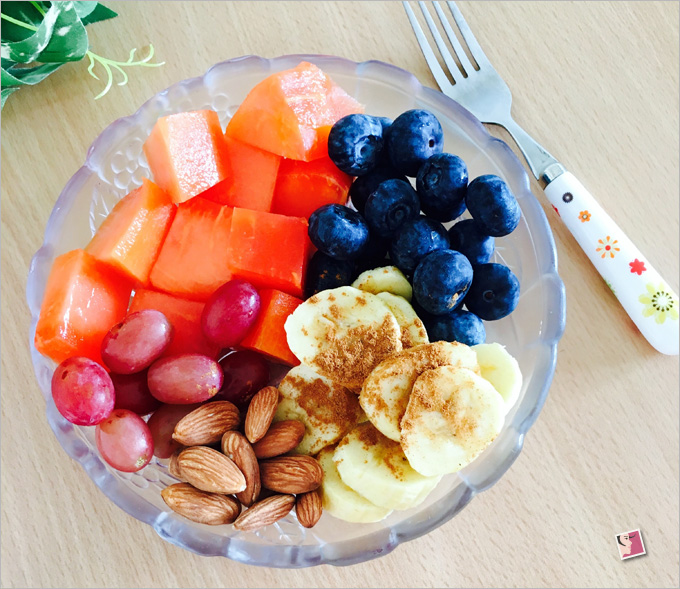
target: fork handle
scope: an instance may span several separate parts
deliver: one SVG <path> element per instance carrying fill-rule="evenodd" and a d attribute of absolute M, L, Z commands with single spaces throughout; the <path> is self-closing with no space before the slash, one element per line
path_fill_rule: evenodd
<path fill-rule="evenodd" d="M 680 337 L 678 303 L 678 297 L 632 242 L 598 204 L 589 192 L 573 174 L 565 171 L 545 187 L 545 194 L 555 210 L 643 335 L 655 349 L 664 354 L 678 355 Z"/>

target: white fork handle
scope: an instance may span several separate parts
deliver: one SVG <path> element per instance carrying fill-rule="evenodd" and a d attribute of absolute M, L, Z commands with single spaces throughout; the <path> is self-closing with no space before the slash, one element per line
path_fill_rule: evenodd
<path fill-rule="evenodd" d="M 547 185 L 545 191 L 547 198 L 640 331 L 653 347 L 663 354 L 678 355 L 680 339 L 678 297 L 631 241 L 597 203 L 592 196 L 573 174 L 565 172 Z"/>

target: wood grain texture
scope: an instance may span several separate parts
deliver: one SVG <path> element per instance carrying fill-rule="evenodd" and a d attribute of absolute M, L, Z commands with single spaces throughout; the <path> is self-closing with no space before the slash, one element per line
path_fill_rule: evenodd
<path fill-rule="evenodd" d="M 678 359 L 660 356 L 644 341 L 553 212 L 544 206 L 555 235 L 568 301 L 568 325 L 560 345 L 557 371 L 545 409 L 526 439 L 524 451 L 501 481 L 443 527 L 377 560 L 347 568 L 322 567 L 293 571 L 253 568 L 222 559 L 204 559 L 162 541 L 151 528 L 130 517 L 102 495 L 80 467 L 61 450 L 44 417 L 44 404 L 33 375 L 28 348 L 29 313 L 23 297 L 30 258 L 41 243 L 45 223 L 62 187 L 81 164 L 92 140 L 114 119 L 134 112 L 147 98 L 180 79 L 202 74 L 212 63 L 244 54 L 271 56 L 294 53 L 334 54 L 356 60 L 379 59 L 409 70 L 425 83 L 435 86 L 398 2 L 109 2 L 121 16 L 90 28 L 92 47 L 102 55 L 125 59 L 130 48 L 152 41 L 165 67 L 131 71 L 129 84 L 94 102 L 102 85 L 86 75 L 86 62 L 66 66 L 38 86 L 12 96 L 2 114 L 2 358 L 1 583 L 3 587 L 455 587 L 510 586 L 667 587 L 678 586 Z M 677 291 L 678 285 L 678 4 L 670 2 L 460 2 L 461 9 L 493 64 L 513 89 L 515 118 L 575 173 Z M 613 535 L 639 526 L 649 555 L 620 563 Z"/>

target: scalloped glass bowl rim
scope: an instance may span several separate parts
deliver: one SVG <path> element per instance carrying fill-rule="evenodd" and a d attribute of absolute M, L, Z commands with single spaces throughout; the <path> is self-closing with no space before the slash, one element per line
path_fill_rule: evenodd
<path fill-rule="evenodd" d="M 87 447 L 74 433 L 74 427 L 57 412 L 46 391 L 42 392 L 48 402 L 46 412 L 50 425 L 61 445 L 71 457 L 79 462 L 89 476 L 107 497 L 132 516 L 152 526 L 163 539 L 186 549 L 207 556 L 222 555 L 243 563 L 275 567 L 301 567 L 322 564 L 347 565 L 361 562 L 387 554 L 400 544 L 430 532 L 456 515 L 478 493 L 495 484 L 512 464 L 521 451 L 525 434 L 534 423 L 546 399 L 554 371 L 558 342 L 564 330 L 565 316 L 564 286 L 558 276 L 554 239 L 543 210 L 531 193 L 526 172 L 510 148 L 502 141 L 490 135 L 479 120 L 457 103 L 439 92 L 424 86 L 409 72 L 390 64 L 374 60 L 359 63 L 332 56 L 305 54 L 281 56 L 271 59 L 250 55 L 223 61 L 212 66 L 204 75 L 177 82 L 148 100 L 133 114 L 114 121 L 97 137 L 88 150 L 85 163 L 71 178 L 62 191 L 48 220 L 44 242 L 31 261 L 27 287 L 27 296 L 30 306 L 37 279 L 35 269 L 51 255 L 51 240 L 61 228 L 62 211 L 67 211 L 74 198 L 70 187 L 77 186 L 81 177 L 94 171 L 88 164 L 97 150 L 117 128 L 133 124 L 156 98 L 168 93 L 177 86 L 195 83 L 210 76 L 213 71 L 226 65 L 251 60 L 272 64 L 294 60 L 308 60 L 323 66 L 321 62 L 330 60 L 356 69 L 358 73 L 368 65 L 384 68 L 401 77 L 409 78 L 411 84 L 445 109 L 454 111 L 469 124 L 466 131 L 484 142 L 491 153 L 521 179 L 521 189 L 531 197 L 524 199 L 524 207 L 533 208 L 532 232 L 538 232 L 546 238 L 550 253 L 549 267 L 544 275 L 549 273 L 558 286 L 557 312 L 551 338 L 542 340 L 543 345 L 550 348 L 549 365 L 544 367 L 546 376 L 536 404 L 516 430 L 516 439 L 492 478 L 482 486 L 474 489 L 468 486 L 457 502 L 451 505 L 444 505 L 444 501 L 429 507 L 428 516 L 415 524 L 408 519 L 361 538 L 367 549 L 357 556 L 335 558 L 323 552 L 326 545 L 247 545 L 254 550 L 246 553 L 231 546 L 231 538 L 212 535 L 210 543 L 192 529 L 185 528 L 180 535 L 169 535 L 163 526 L 167 516 L 117 480 L 107 471 L 98 455 Z M 38 363 L 42 357 L 32 344 L 39 309 L 32 309 L 30 340 L 32 360 L 38 377 Z"/>

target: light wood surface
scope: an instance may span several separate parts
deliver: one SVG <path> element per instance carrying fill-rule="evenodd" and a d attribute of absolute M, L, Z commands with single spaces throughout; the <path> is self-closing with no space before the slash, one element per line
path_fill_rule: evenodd
<path fill-rule="evenodd" d="M 219 558 L 201 558 L 162 541 L 151 528 L 130 517 L 100 493 L 81 468 L 62 451 L 44 418 L 44 403 L 33 375 L 28 346 L 29 313 L 23 297 L 29 262 L 42 240 L 45 224 L 61 188 L 80 165 L 91 142 L 114 119 L 134 112 L 144 100 L 176 81 L 203 73 L 212 63 L 244 54 L 271 56 L 294 53 L 334 54 L 356 60 L 379 59 L 409 70 L 427 85 L 435 86 L 399 2 L 148 2 L 109 3 L 121 16 L 89 28 L 94 51 L 125 60 L 130 47 L 154 43 L 162 68 L 131 71 L 129 84 L 94 102 L 101 85 L 86 74 L 86 62 L 67 66 L 39 85 L 12 95 L 2 115 L 2 587 L 406 587 L 507 586 L 671 587 L 678 585 L 678 358 L 660 356 L 644 341 L 553 212 L 544 206 L 555 235 L 568 301 L 568 326 L 560 343 L 557 369 L 547 404 L 525 440 L 524 451 L 503 479 L 447 524 L 377 560 L 348 568 L 320 567 L 301 571 L 252 568 Z M 678 280 L 678 3 L 634 2 L 460 2 L 461 9 L 493 64 L 513 89 L 515 118 L 576 174 L 677 291 Z M 649 555 L 620 562 L 614 535 L 639 526 Z"/>

